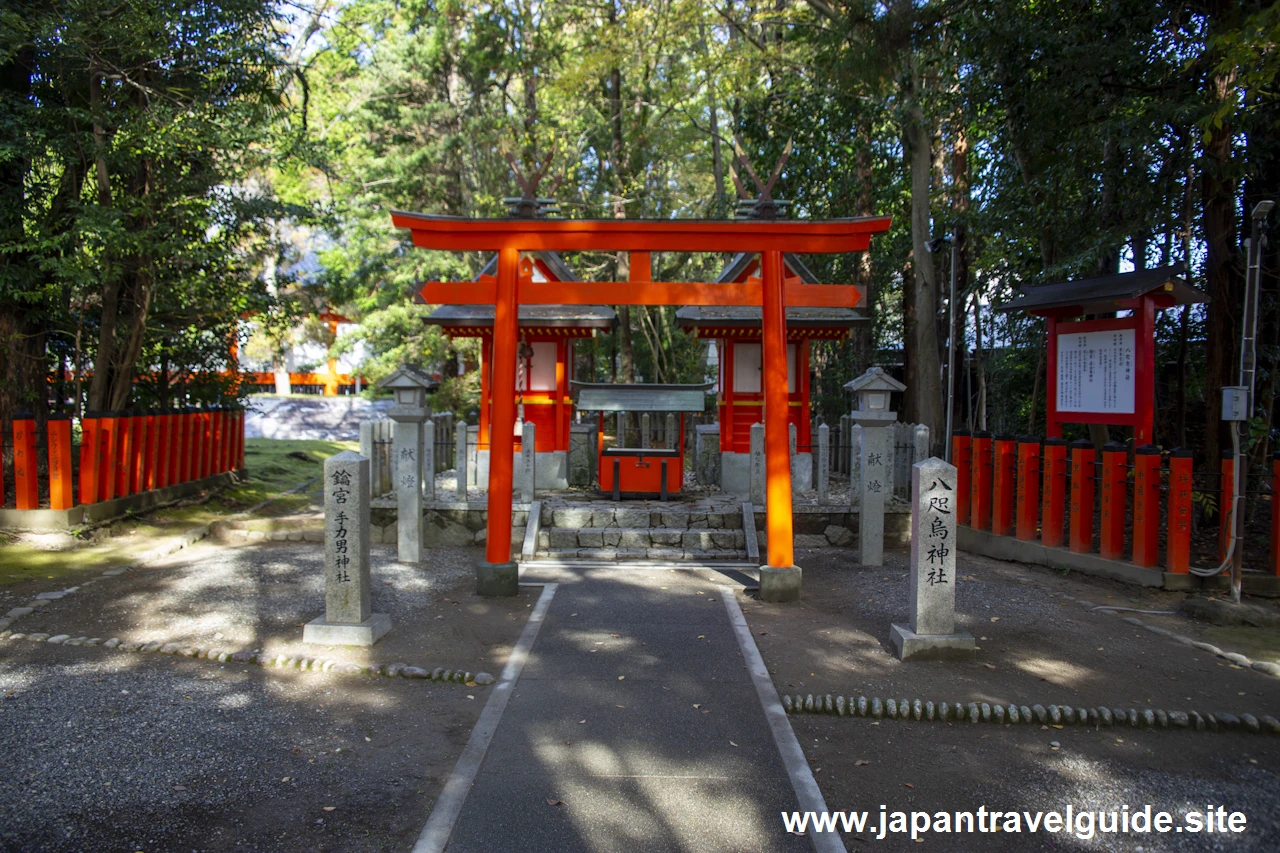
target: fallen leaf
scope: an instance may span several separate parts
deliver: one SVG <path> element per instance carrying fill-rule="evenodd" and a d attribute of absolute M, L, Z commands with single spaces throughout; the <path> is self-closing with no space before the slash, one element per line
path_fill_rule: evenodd
<path fill-rule="evenodd" d="M 549 806 L 559 806 L 566 805 L 563 801 L 556 799 L 547 799 L 546 801 Z"/>
<path fill-rule="evenodd" d="M 466 697 L 469 700 L 474 700 L 474 695 L 467 694 Z"/>
<path fill-rule="evenodd" d="M 696 709 L 701 708 L 701 704 L 699 703 L 697 704 L 693 704 L 693 707 Z"/>
<path fill-rule="evenodd" d="M 322 808 L 323 811 L 330 812 L 336 810 L 336 806 L 326 806 Z"/>
<path fill-rule="evenodd" d="M 983 663 L 982 665 L 990 670 L 996 670 L 996 666 L 989 663 Z"/>
<path fill-rule="evenodd" d="M 478 686 L 477 682 L 473 681 L 467 681 L 464 686 L 470 687 L 474 687 Z"/>
<path fill-rule="evenodd" d="M 625 680 L 625 676 L 618 676 L 618 680 L 620 681 Z"/>
<path fill-rule="evenodd" d="M 174 785 L 172 789 L 175 791 L 184 791 L 188 789 L 184 786 L 180 785 Z"/>
<path fill-rule="evenodd" d="M 697 639 L 705 639 L 705 635 L 698 635 Z"/>
<path fill-rule="evenodd" d="M 908 782 L 909 783 L 903 783 L 905 788 L 906 787 L 910 789 L 914 789 L 914 785 L 913 784 Z"/>
<path fill-rule="evenodd" d="M 367 742 L 371 742 L 371 738 L 367 736 L 365 736 L 364 739 Z"/>
<path fill-rule="evenodd" d="M 855 766 L 866 766 L 871 764 L 872 762 L 868 760 L 855 760 Z"/>
<path fill-rule="evenodd" d="M 583 719 L 579 721 L 579 724 L 584 724 L 587 722 L 586 719 Z"/>
<path fill-rule="evenodd" d="M 990 621 L 992 622 L 996 622 L 1000 620 L 1000 617 L 992 616 L 994 617 L 990 617 Z"/>
<path fill-rule="evenodd" d="M 613 638 L 620 638 L 620 634 L 614 633 L 610 635 Z"/>
<path fill-rule="evenodd" d="M 615 707 L 621 709 L 625 709 L 626 706 L 622 705 L 615 705 Z"/>
<path fill-rule="evenodd" d="M 291 777 L 286 776 L 281 779 L 281 782 L 289 782 L 291 778 Z"/>
<path fill-rule="evenodd" d="M 729 741 L 730 745 L 736 748 L 738 748 L 739 745 L 732 741 Z"/>

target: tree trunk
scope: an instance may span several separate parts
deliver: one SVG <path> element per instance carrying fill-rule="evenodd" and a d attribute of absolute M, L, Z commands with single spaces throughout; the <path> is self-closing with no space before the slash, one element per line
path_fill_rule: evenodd
<path fill-rule="evenodd" d="M 1232 172 L 1233 164 L 1232 144 L 1234 133 L 1228 116 L 1220 126 L 1212 129 L 1210 138 L 1204 143 L 1201 174 L 1202 226 L 1206 252 L 1205 275 L 1209 299 L 1207 325 L 1207 365 L 1205 387 L 1205 463 L 1215 469 L 1219 463 L 1220 449 L 1229 443 L 1229 434 L 1220 418 L 1221 387 L 1233 384 L 1233 367 L 1236 362 L 1236 318 L 1243 289 L 1236 253 L 1235 214 L 1235 183 Z M 1240 7 L 1229 0 L 1211 0 L 1205 7 L 1210 37 L 1232 30 Z M 1235 97 L 1235 71 L 1228 73 L 1214 73 L 1209 81 L 1209 95 L 1219 104 Z M 1216 64 L 1216 56 L 1211 54 L 1204 59 L 1211 65 Z"/>
<path fill-rule="evenodd" d="M 937 335 L 938 288 L 932 256 L 926 245 L 931 236 L 930 197 L 933 162 L 931 147 L 932 134 L 917 98 L 918 79 L 913 82 L 909 108 L 905 120 L 904 135 L 911 173 L 911 217 L 913 272 L 910 287 L 914 312 L 906 317 L 906 346 L 911 355 L 906 395 L 906 416 L 909 421 L 927 425 L 933 435 L 939 435 L 943 425 L 941 400 L 940 359 Z"/>

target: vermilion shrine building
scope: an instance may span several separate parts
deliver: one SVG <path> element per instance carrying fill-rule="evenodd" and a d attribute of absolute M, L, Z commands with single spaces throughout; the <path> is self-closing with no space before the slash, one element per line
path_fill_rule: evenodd
<path fill-rule="evenodd" d="M 685 306 L 676 312 L 677 324 L 696 337 L 714 340 L 718 353 L 718 418 L 720 426 L 721 473 L 720 486 L 724 491 L 745 494 L 750 491 L 750 427 L 763 421 L 763 382 L 762 310 L 754 306 Z M 786 308 L 787 421 L 796 428 L 798 449 L 792 474 L 796 491 L 808 491 L 812 486 L 812 458 L 805 448 L 811 448 L 810 347 L 813 340 L 837 340 L 846 337 L 853 326 L 866 320 L 860 312 L 847 307 L 790 307 Z M 742 251 L 728 263 L 715 283 L 742 283 L 760 277 L 760 254 Z M 817 278 L 794 254 L 783 254 L 784 276 L 812 286 L 819 283 Z"/>
<path fill-rule="evenodd" d="M 516 352 L 516 414 L 536 426 L 536 487 L 544 489 L 568 488 L 568 455 L 573 407 L 569 389 L 576 341 L 613 329 L 617 322 L 615 311 L 604 305 L 520 305 L 518 317 L 519 345 Z M 479 337 L 481 344 L 481 401 L 478 424 L 477 481 L 487 482 L 493 423 L 494 306 L 481 304 L 444 304 L 431 313 L 425 322 L 439 326 L 452 337 Z M 531 252 L 528 257 L 532 263 L 531 280 L 540 283 L 570 283 L 579 281 L 555 251 Z M 499 259 L 495 255 L 474 281 L 483 284 L 493 282 Z"/>

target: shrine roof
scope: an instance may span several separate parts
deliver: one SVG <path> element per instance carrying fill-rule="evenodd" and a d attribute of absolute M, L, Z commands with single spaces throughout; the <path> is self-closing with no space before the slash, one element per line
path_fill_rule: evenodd
<path fill-rule="evenodd" d="M 705 409 L 707 393 L 713 388 L 712 383 L 685 385 L 589 383 L 571 381 L 570 385 L 575 397 L 575 407 L 581 411 L 610 412 L 701 412 Z"/>
<path fill-rule="evenodd" d="M 610 330 L 617 325 L 616 311 L 604 305 L 521 305 L 518 309 L 519 326 L 534 327 L 566 327 Z M 429 325 L 473 327 L 493 327 L 495 310 L 493 305 L 441 305 L 424 320 Z M 556 280 L 572 282 L 579 280 L 556 251 L 535 251 L 529 253 L 543 263 Z M 493 255 L 479 275 L 496 275 L 498 255 Z"/>
<path fill-rule="evenodd" d="M 762 321 L 762 309 L 754 306 L 685 306 L 676 311 L 677 324 L 682 328 L 696 328 L 700 326 L 758 328 Z M 786 311 L 788 328 L 849 328 L 867 321 L 866 317 L 856 309 L 834 308 L 788 307 Z M 725 266 L 719 276 L 715 279 L 716 283 L 731 283 L 740 279 L 758 260 L 758 253 L 744 252 L 735 255 Z M 805 284 L 818 284 L 819 280 L 794 253 L 783 253 L 784 265 Z"/>
<path fill-rule="evenodd" d="M 1056 309 L 1075 308 L 1082 314 L 1106 313 L 1132 307 L 1128 302 L 1145 295 L 1155 293 L 1170 300 L 1170 305 L 1181 305 L 1208 302 L 1208 295 L 1185 280 L 1185 266 L 1180 263 L 1170 266 L 1048 284 L 1023 286 L 1014 301 L 996 309 L 1001 312 L 1024 310 L 1034 313 L 1050 312 Z"/>

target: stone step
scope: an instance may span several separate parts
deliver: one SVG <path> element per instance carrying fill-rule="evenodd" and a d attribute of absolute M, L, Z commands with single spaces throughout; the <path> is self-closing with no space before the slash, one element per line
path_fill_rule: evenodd
<path fill-rule="evenodd" d="M 610 562 L 641 561 L 649 560 L 673 562 L 744 562 L 746 558 L 745 550 L 721 549 L 635 548 L 580 548 L 576 549 L 541 549 L 535 553 L 535 560 L 588 560 Z"/>
<path fill-rule="evenodd" d="M 718 512 L 696 512 L 620 507 L 596 507 L 557 507 L 544 509 L 543 522 L 548 528 L 589 529 L 621 528 L 626 529 L 670 529 L 677 530 L 700 529 L 742 529 L 742 519 L 740 506 L 732 511 Z"/>
<path fill-rule="evenodd" d="M 539 547 L 554 549 L 605 548 L 640 549 L 663 548 L 685 550 L 745 550 L 745 535 L 742 529 L 683 529 L 661 528 L 577 528 L 553 527 L 539 531 Z"/>

